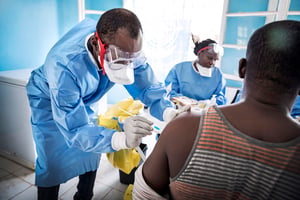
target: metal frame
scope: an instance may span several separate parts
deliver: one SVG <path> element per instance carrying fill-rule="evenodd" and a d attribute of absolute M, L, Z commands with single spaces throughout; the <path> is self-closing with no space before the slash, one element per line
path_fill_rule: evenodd
<path fill-rule="evenodd" d="M 85 0 L 78 0 L 78 20 L 79 22 L 83 20 L 84 18 L 85 20 L 85 15 L 88 14 L 92 14 L 101 15 L 106 11 L 98 10 L 89 10 L 85 9 Z"/>

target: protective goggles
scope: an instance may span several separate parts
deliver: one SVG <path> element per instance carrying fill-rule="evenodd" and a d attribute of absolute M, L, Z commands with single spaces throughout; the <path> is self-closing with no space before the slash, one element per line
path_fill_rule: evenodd
<path fill-rule="evenodd" d="M 203 51 L 207 50 L 208 53 L 218 54 L 219 56 L 223 56 L 224 52 L 223 46 L 222 48 L 220 45 L 219 45 L 215 43 L 212 43 L 207 46 L 201 49 L 197 52 L 197 55 Z"/>
<path fill-rule="evenodd" d="M 111 68 L 116 68 L 126 65 L 133 64 L 132 66 L 135 68 L 141 65 L 142 64 L 144 64 L 146 59 L 143 52 L 141 51 L 136 52 L 132 53 L 123 51 L 119 48 L 113 45 L 108 45 L 108 46 L 106 49 L 105 58 L 104 56 L 106 62 L 110 63 Z M 120 64 L 118 65 L 112 65 L 113 64 Z M 118 69 L 113 69 L 116 70 Z"/>

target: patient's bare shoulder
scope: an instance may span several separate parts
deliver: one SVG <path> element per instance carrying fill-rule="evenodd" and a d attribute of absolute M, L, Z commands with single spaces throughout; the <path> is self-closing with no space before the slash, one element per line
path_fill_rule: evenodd
<path fill-rule="evenodd" d="M 175 177 L 184 164 L 193 146 L 198 131 L 200 119 L 201 116 L 199 114 L 191 113 L 187 113 L 179 116 L 169 123 L 164 130 L 159 140 L 161 140 L 162 144 L 165 148 L 166 153 L 168 157 L 170 169 L 170 173 L 171 177 Z"/>
<path fill-rule="evenodd" d="M 186 137 L 190 135 L 191 136 L 195 135 L 195 131 L 199 130 L 198 129 L 201 115 L 192 112 L 188 112 L 179 116 L 170 122 L 165 128 L 163 133 L 176 140 L 175 136 L 182 138 Z"/>

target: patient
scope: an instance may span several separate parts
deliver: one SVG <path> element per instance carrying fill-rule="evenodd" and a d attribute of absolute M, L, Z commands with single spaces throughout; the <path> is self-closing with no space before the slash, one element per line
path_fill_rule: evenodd
<path fill-rule="evenodd" d="M 161 135 L 152 153 L 145 162 L 136 172 L 133 193 L 134 199 L 206 199 L 269 199 L 276 200 L 287 199 L 294 200 L 300 198 L 300 124 L 293 120 L 289 113 L 297 96 L 300 92 L 300 21 L 294 21 L 286 20 L 270 23 L 255 31 L 249 41 L 247 49 L 246 58 L 242 58 L 239 63 L 239 77 L 244 78 L 243 97 L 239 103 L 217 107 L 210 107 L 205 115 L 201 116 L 194 113 L 184 114 L 169 123 Z"/>

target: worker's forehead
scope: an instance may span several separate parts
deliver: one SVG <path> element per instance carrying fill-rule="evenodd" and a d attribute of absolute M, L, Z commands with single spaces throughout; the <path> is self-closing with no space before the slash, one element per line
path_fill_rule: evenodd
<path fill-rule="evenodd" d="M 142 35 L 141 30 L 139 33 L 137 38 L 132 38 L 128 30 L 124 28 L 119 28 L 121 29 L 118 29 L 114 36 L 113 42 L 112 40 L 111 43 L 112 44 L 118 47 L 122 50 L 128 52 L 136 52 L 141 50 L 142 48 Z"/>
<path fill-rule="evenodd" d="M 215 58 L 219 58 L 219 54 L 207 51 L 203 51 L 205 52 L 201 52 L 203 53 L 198 55 L 200 56 L 201 55 L 210 57 Z"/>

